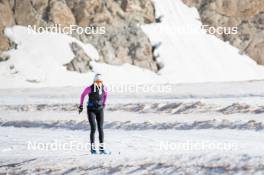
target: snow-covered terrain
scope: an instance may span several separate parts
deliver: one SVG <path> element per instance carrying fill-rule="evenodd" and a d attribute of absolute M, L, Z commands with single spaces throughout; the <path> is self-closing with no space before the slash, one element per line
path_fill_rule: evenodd
<path fill-rule="evenodd" d="M 155 54 L 160 56 L 157 61 L 164 63 L 164 67 L 158 74 L 138 67 L 127 64 L 119 66 L 115 66 L 102 63 L 95 63 L 98 58 L 98 54 L 94 47 L 89 44 L 84 44 L 71 37 L 62 34 L 50 33 L 36 33 L 28 28 L 20 26 L 5 29 L 5 34 L 13 41 L 17 44 L 17 48 L 3 54 L 10 56 L 8 61 L 0 63 L 0 76 L 1 88 L 40 87 L 83 86 L 91 82 L 94 73 L 79 74 L 74 72 L 68 72 L 63 65 L 71 61 L 74 57 L 70 47 L 70 42 L 77 42 L 95 62 L 91 62 L 94 71 L 104 74 L 105 79 L 109 84 L 126 83 L 136 83 L 143 84 L 147 82 L 154 84 L 173 83 L 198 82 L 255 80 L 264 78 L 264 68 L 256 64 L 253 60 L 246 56 L 240 55 L 237 49 L 213 36 L 208 35 L 201 28 L 201 23 L 197 11 L 186 6 L 179 0 L 167 0 L 163 1 L 155 1 L 157 13 L 157 16 L 162 15 L 164 20 L 160 23 L 142 26 L 153 44 L 161 42 L 161 46 L 155 50 Z M 191 28 L 194 32 L 188 31 Z"/>
<path fill-rule="evenodd" d="M 259 174 L 263 173 L 263 154 L 258 154 L 264 151 L 261 139 L 263 140 L 263 134 L 249 131 L 238 132 L 231 130 L 227 130 L 213 131 L 209 130 L 191 131 L 175 131 L 171 130 L 155 131 L 134 131 L 112 130 L 105 130 L 108 138 L 107 143 L 110 149 L 115 148 L 111 155 L 91 156 L 86 149 L 66 151 L 57 150 L 51 151 L 32 151 L 27 150 L 27 141 L 42 143 L 79 143 L 86 144 L 88 139 L 88 133 L 81 131 L 55 130 L 1 128 L 0 140 L 5 139 L 5 144 L 1 144 L 2 153 L 1 158 L 0 172 L 4 172 L 22 174 L 255 174 Z M 181 145 L 188 143 L 199 144 L 207 146 L 221 144 L 232 145 L 227 147 L 227 150 L 218 150 L 213 148 L 204 151 L 198 146 L 194 150 L 174 149 L 162 150 L 159 145 L 165 143 Z M 15 155 L 9 155 L 15 152 Z"/>
<path fill-rule="evenodd" d="M 87 144 L 89 140 L 89 126 L 85 112 L 79 116 L 77 109 L 81 88 L 66 87 L 62 88 L 52 88 L 0 90 L 1 97 L 0 102 L 0 142 L 0 173 L 4 172 L 20 174 L 109 174 L 201 174 L 262 174 L 264 170 L 263 164 L 264 158 L 264 134 L 264 106 L 263 91 L 260 87 L 264 82 L 248 82 L 238 83 L 187 84 L 175 85 L 167 95 L 143 94 L 128 94 L 110 93 L 105 118 L 105 136 L 107 149 L 111 151 L 111 155 L 91 156 Z M 34 145 L 54 144 L 58 147 L 53 147 L 34 149 Z M 58 145 L 68 145 L 72 143 L 72 149 L 63 149 Z M 239 91 L 234 90 L 240 87 Z"/>
<path fill-rule="evenodd" d="M 198 13 L 193 9 L 187 7 L 180 0 L 155 0 L 157 15 L 164 15 L 162 23 L 142 26 L 143 30 L 148 34 L 153 44 L 162 43 L 160 47 L 156 49 L 155 54 L 160 56 L 159 61 L 163 62 L 165 67 L 157 74 L 128 64 L 120 66 L 116 66 L 95 62 L 98 58 L 98 53 L 92 45 L 82 43 L 71 37 L 62 34 L 46 33 L 40 34 L 29 32 L 25 27 L 17 26 L 5 30 L 5 34 L 17 44 L 17 48 L 5 53 L 10 56 L 10 60 L 0 63 L 0 174 L 196 174 L 264 174 L 264 88 L 264 69 L 246 56 L 239 55 L 238 50 L 212 36 L 208 35 L 200 29 L 201 25 L 198 19 Z M 89 126 L 86 115 L 86 111 L 79 115 L 77 111 L 79 103 L 79 97 L 84 87 L 91 84 L 95 71 L 104 74 L 104 81 L 109 91 L 104 123 L 106 147 L 112 153 L 108 155 L 89 155 Z M 67 71 L 63 64 L 68 63 L 74 56 L 70 48 L 70 42 L 77 42 L 88 54 L 94 60 L 92 64 L 94 72 L 83 74 Z M 177 32 L 177 28 L 194 28 L 197 34 L 186 34 Z"/>
<path fill-rule="evenodd" d="M 263 67 L 257 65 L 253 60 L 246 56 L 240 55 L 238 49 L 231 47 L 229 43 L 225 43 L 214 36 L 206 34 L 206 31 L 201 29 L 202 23 L 197 19 L 200 19 L 198 12 L 195 8 L 191 9 L 185 5 L 179 0 L 163 0 L 165 1 L 155 0 L 156 12 L 157 17 L 163 16 L 162 23 L 143 26 L 144 31 L 148 34 L 153 44 L 161 43 L 161 45 L 156 51 L 156 55 L 160 55 L 159 60 L 164 63 L 164 68 L 159 72 L 170 82 L 197 82 L 220 81 L 234 81 L 258 79 L 263 79 L 264 73 Z"/>
<path fill-rule="evenodd" d="M 160 82 L 164 82 L 154 73 L 148 70 L 144 70 L 134 66 L 127 64 L 120 66 L 113 66 L 101 63 L 101 64 L 95 62 L 99 57 L 96 49 L 91 44 L 84 44 L 69 36 L 62 34 L 44 32 L 46 33 L 37 33 L 28 28 L 20 26 L 14 26 L 16 27 L 6 29 L 5 34 L 16 43 L 18 44 L 17 49 L 12 50 L 3 54 L 10 56 L 10 60 L 0 63 L 0 79 L 3 83 L 1 88 L 37 87 L 58 86 L 75 86 L 86 85 L 93 81 L 94 72 L 83 74 L 67 71 L 65 66 L 62 65 L 70 62 L 74 57 L 69 44 L 76 41 L 94 61 L 91 63 L 94 71 L 104 74 L 104 80 L 110 82 L 113 84 L 122 82 L 123 83 L 133 82 L 142 83 L 147 81 L 151 83 Z"/>

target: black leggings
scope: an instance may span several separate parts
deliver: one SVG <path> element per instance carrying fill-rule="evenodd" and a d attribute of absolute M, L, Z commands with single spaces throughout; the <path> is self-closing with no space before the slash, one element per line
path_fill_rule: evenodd
<path fill-rule="evenodd" d="M 104 113 L 103 109 L 101 110 L 89 110 L 88 108 L 88 118 L 90 125 L 91 130 L 90 133 L 90 140 L 91 144 L 94 144 L 95 142 L 96 122 L 97 124 L 99 135 L 99 141 L 100 143 L 104 143 L 104 136 L 103 127 L 104 117 Z"/>

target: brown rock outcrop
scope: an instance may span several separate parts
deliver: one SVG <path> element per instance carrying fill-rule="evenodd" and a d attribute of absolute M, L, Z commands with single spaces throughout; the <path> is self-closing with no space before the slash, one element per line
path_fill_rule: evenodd
<path fill-rule="evenodd" d="M 78 36 L 74 33 L 74 37 L 84 42 L 92 43 L 100 53 L 101 61 L 110 64 L 121 64 L 128 63 L 132 64 L 155 71 L 159 70 L 153 56 L 151 43 L 148 38 L 138 25 L 139 24 L 151 23 L 155 21 L 155 11 L 154 6 L 151 0 L 0 0 L 0 52 L 10 48 L 10 42 L 1 32 L 5 27 L 15 25 L 32 26 L 43 27 L 55 24 L 61 24 L 61 26 L 67 26 L 76 24 L 82 27 L 91 26 L 105 26 L 106 30 L 106 34 L 102 35 L 86 35 Z M 85 72 L 90 70 L 89 66 L 87 66 L 87 57 L 74 54 L 77 56 L 70 63 L 65 65 L 67 69 L 80 72 Z M 74 53 L 77 47 L 72 47 Z"/>
<path fill-rule="evenodd" d="M 190 6 L 195 6 L 198 10 L 200 14 L 201 18 L 203 24 L 209 25 L 215 27 L 238 27 L 238 33 L 234 35 L 227 35 L 225 34 L 216 36 L 225 41 L 229 41 L 232 45 L 240 49 L 241 53 L 244 53 L 248 55 L 258 63 L 260 64 L 264 64 L 264 31 L 264 0 L 202 0 L 183 0 L 183 2 Z"/>

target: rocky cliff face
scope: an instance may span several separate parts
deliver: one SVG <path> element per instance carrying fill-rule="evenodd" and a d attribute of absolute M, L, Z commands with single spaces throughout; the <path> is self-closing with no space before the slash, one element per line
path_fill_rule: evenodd
<path fill-rule="evenodd" d="M 25 25 L 23 26 L 34 25 L 40 27 L 47 27 L 55 24 L 59 24 L 62 26 L 67 26 L 75 24 L 82 27 L 91 26 L 104 26 L 106 31 L 104 35 L 73 35 L 82 41 L 92 43 L 98 50 L 101 56 L 100 61 L 112 64 L 118 64 L 129 63 L 155 71 L 158 71 L 158 66 L 154 59 L 151 43 L 139 26 L 141 24 L 151 23 L 155 21 L 154 6 L 151 0 L 0 0 L 0 52 L 10 49 L 12 43 L 3 34 L 4 28 L 15 25 Z M 75 53 L 76 56 L 72 62 L 66 65 L 67 69 L 80 72 L 90 71 L 87 60 Z M 74 52 L 79 48 L 73 44 Z M 86 64 L 81 66 L 82 62 Z"/>
<path fill-rule="evenodd" d="M 191 6 L 195 6 L 199 12 L 201 17 L 202 23 L 215 27 L 223 26 L 224 27 L 238 27 L 238 34 L 234 35 L 218 35 L 217 37 L 230 42 L 234 46 L 240 49 L 241 53 L 245 53 L 255 60 L 258 64 L 264 64 L 264 0 L 183 0 L 187 5 Z"/>

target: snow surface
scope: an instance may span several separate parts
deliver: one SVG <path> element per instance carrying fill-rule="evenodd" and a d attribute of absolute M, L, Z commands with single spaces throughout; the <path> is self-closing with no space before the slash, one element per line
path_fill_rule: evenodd
<path fill-rule="evenodd" d="M 237 49 L 213 36 L 208 35 L 200 29 L 201 25 L 197 11 L 184 5 L 180 0 L 166 0 L 162 1 L 155 1 L 157 16 L 162 15 L 164 16 L 162 23 L 142 26 L 143 30 L 147 33 L 150 39 L 153 44 L 162 43 L 160 47 L 154 53 L 160 55 L 159 61 L 164 63 L 165 67 L 157 74 L 141 68 L 127 64 L 116 66 L 95 62 L 99 57 L 95 48 L 89 44 L 84 44 L 69 36 L 63 34 L 53 33 L 36 33 L 28 28 L 20 26 L 5 29 L 5 34 L 13 41 L 18 44 L 17 49 L 11 50 L 3 54 L 10 56 L 8 61 L 0 63 L 0 74 L 1 88 L 40 87 L 84 86 L 91 83 L 95 73 L 103 73 L 107 84 L 115 84 L 136 83 L 141 84 L 150 83 L 155 84 L 193 82 L 230 81 L 255 80 L 264 78 L 264 68 L 257 65 L 251 58 L 239 54 Z M 74 56 L 69 45 L 72 42 L 77 42 L 94 61 L 92 64 L 94 72 L 83 74 L 67 71 L 63 64 L 70 62 Z M 178 29 L 195 29 L 196 33 L 180 32 Z"/>
<path fill-rule="evenodd" d="M 114 83 L 125 82 L 132 80 L 132 82 L 145 82 L 156 76 L 153 72 L 147 70 L 143 70 L 137 67 L 127 64 L 120 66 L 114 66 L 93 62 L 92 65 L 94 68 L 95 73 L 79 74 L 79 73 L 67 71 L 63 65 L 71 61 L 74 57 L 69 44 L 76 41 L 94 61 L 100 59 L 97 51 L 91 44 L 84 44 L 69 36 L 62 34 L 44 32 L 46 33 L 37 33 L 28 28 L 20 26 L 16 26 L 5 30 L 5 34 L 12 40 L 18 44 L 17 49 L 14 49 L 4 54 L 10 56 L 10 60 L 0 63 L 0 77 L 2 84 L 1 88 L 28 87 L 67 86 L 75 86 L 86 85 L 92 82 L 94 74 L 98 72 L 103 73 L 106 81 Z M 132 78 L 128 79 L 126 78 L 133 74 Z"/>
<path fill-rule="evenodd" d="M 147 85 L 156 84 L 171 89 L 163 93 L 151 92 L 144 93 L 140 91 L 132 93 L 116 91 L 110 91 L 105 114 L 105 132 L 106 146 L 113 154 L 106 156 L 90 156 L 89 148 L 64 150 L 33 150 L 28 148 L 28 142 L 47 143 L 52 143 L 56 141 L 67 144 L 73 141 L 78 144 L 85 144 L 89 142 L 89 126 L 85 111 L 80 116 L 77 112 L 80 94 L 84 86 L 92 81 L 94 73 L 80 74 L 66 71 L 63 65 L 73 58 L 69 45 L 72 41 L 78 42 L 95 61 L 98 57 L 97 51 L 90 44 L 82 44 L 75 39 L 61 34 L 48 33 L 44 34 L 29 34 L 26 28 L 19 26 L 7 29 L 5 34 L 18 44 L 18 49 L 4 53 L 11 56 L 8 61 L 0 63 L 0 144 L 0 174 L 177 174 L 263 174 L 264 149 L 264 105 L 264 88 L 264 81 L 255 81 L 220 83 L 202 83 L 188 84 L 190 82 L 227 81 L 234 81 L 263 78 L 263 68 L 257 65 L 248 57 L 239 55 L 237 50 L 217 39 L 204 33 L 198 29 L 201 24 L 197 19 L 198 15 L 196 11 L 187 7 L 177 0 L 155 1 L 158 14 L 163 14 L 165 18 L 163 24 L 155 24 L 143 27 L 154 44 L 162 40 L 163 45 L 156 51 L 161 55 L 160 60 L 164 62 L 165 68 L 158 74 L 130 65 L 114 66 L 93 62 L 93 66 L 96 72 L 103 72 L 107 85 L 118 83 L 124 84 L 137 83 Z M 172 31 L 180 25 L 190 25 L 198 30 L 198 35 L 181 35 Z M 181 147 L 173 147 L 169 150 L 159 149 L 161 144 L 169 143 Z M 226 144 L 229 149 L 220 149 L 214 146 Z M 185 84 L 174 84 L 180 82 L 189 82 Z M 186 144 L 192 148 L 186 149 Z"/>
<path fill-rule="evenodd" d="M 189 8 L 179 0 L 154 0 L 156 9 L 156 17 L 163 16 L 161 23 L 154 24 L 143 26 L 143 29 L 147 34 L 153 44 L 157 44 L 161 41 L 161 46 L 157 49 L 155 54 L 160 56 L 157 61 L 164 63 L 164 67 L 159 73 L 170 82 L 178 83 L 181 82 L 197 82 L 220 81 L 236 81 L 258 79 L 263 79 L 264 75 L 264 69 L 262 66 L 258 66 L 254 61 L 247 56 L 239 54 L 239 51 L 228 43 L 222 41 L 214 36 L 206 34 L 205 30 L 201 30 L 202 23 L 201 25 L 199 14 L 195 8 Z"/>
<path fill-rule="evenodd" d="M 264 109 L 262 90 L 254 91 L 262 82 L 237 82 L 235 83 L 211 83 L 211 87 L 222 87 L 221 92 L 208 88 L 209 84 L 201 84 L 195 87 L 196 91 L 193 91 L 193 84 L 175 85 L 174 91 L 167 96 L 158 96 L 154 94 L 143 96 L 139 94 L 110 94 L 105 114 L 105 136 L 107 149 L 113 153 L 108 156 L 91 156 L 88 148 L 84 147 L 68 149 L 33 149 L 28 147 L 28 143 L 50 144 L 55 143 L 61 144 L 86 145 L 89 141 L 89 126 L 85 112 L 79 115 L 77 109 L 81 88 L 69 88 L 13 89 L 0 89 L 0 173 L 21 174 L 137 174 L 263 174 L 264 145 L 264 110 L 260 110 L 257 114 L 251 110 L 257 107 Z M 240 87 L 240 91 L 231 95 L 227 88 L 223 88 L 228 86 L 231 90 Z M 228 113 L 223 112 L 219 109 L 228 109 Z M 181 108 L 182 113 L 174 113 Z M 239 105 L 229 108 L 234 103 Z M 166 148 L 166 144 L 172 145 Z M 198 103 L 203 105 L 192 105 Z M 177 96 L 181 98 L 171 98 Z"/>

